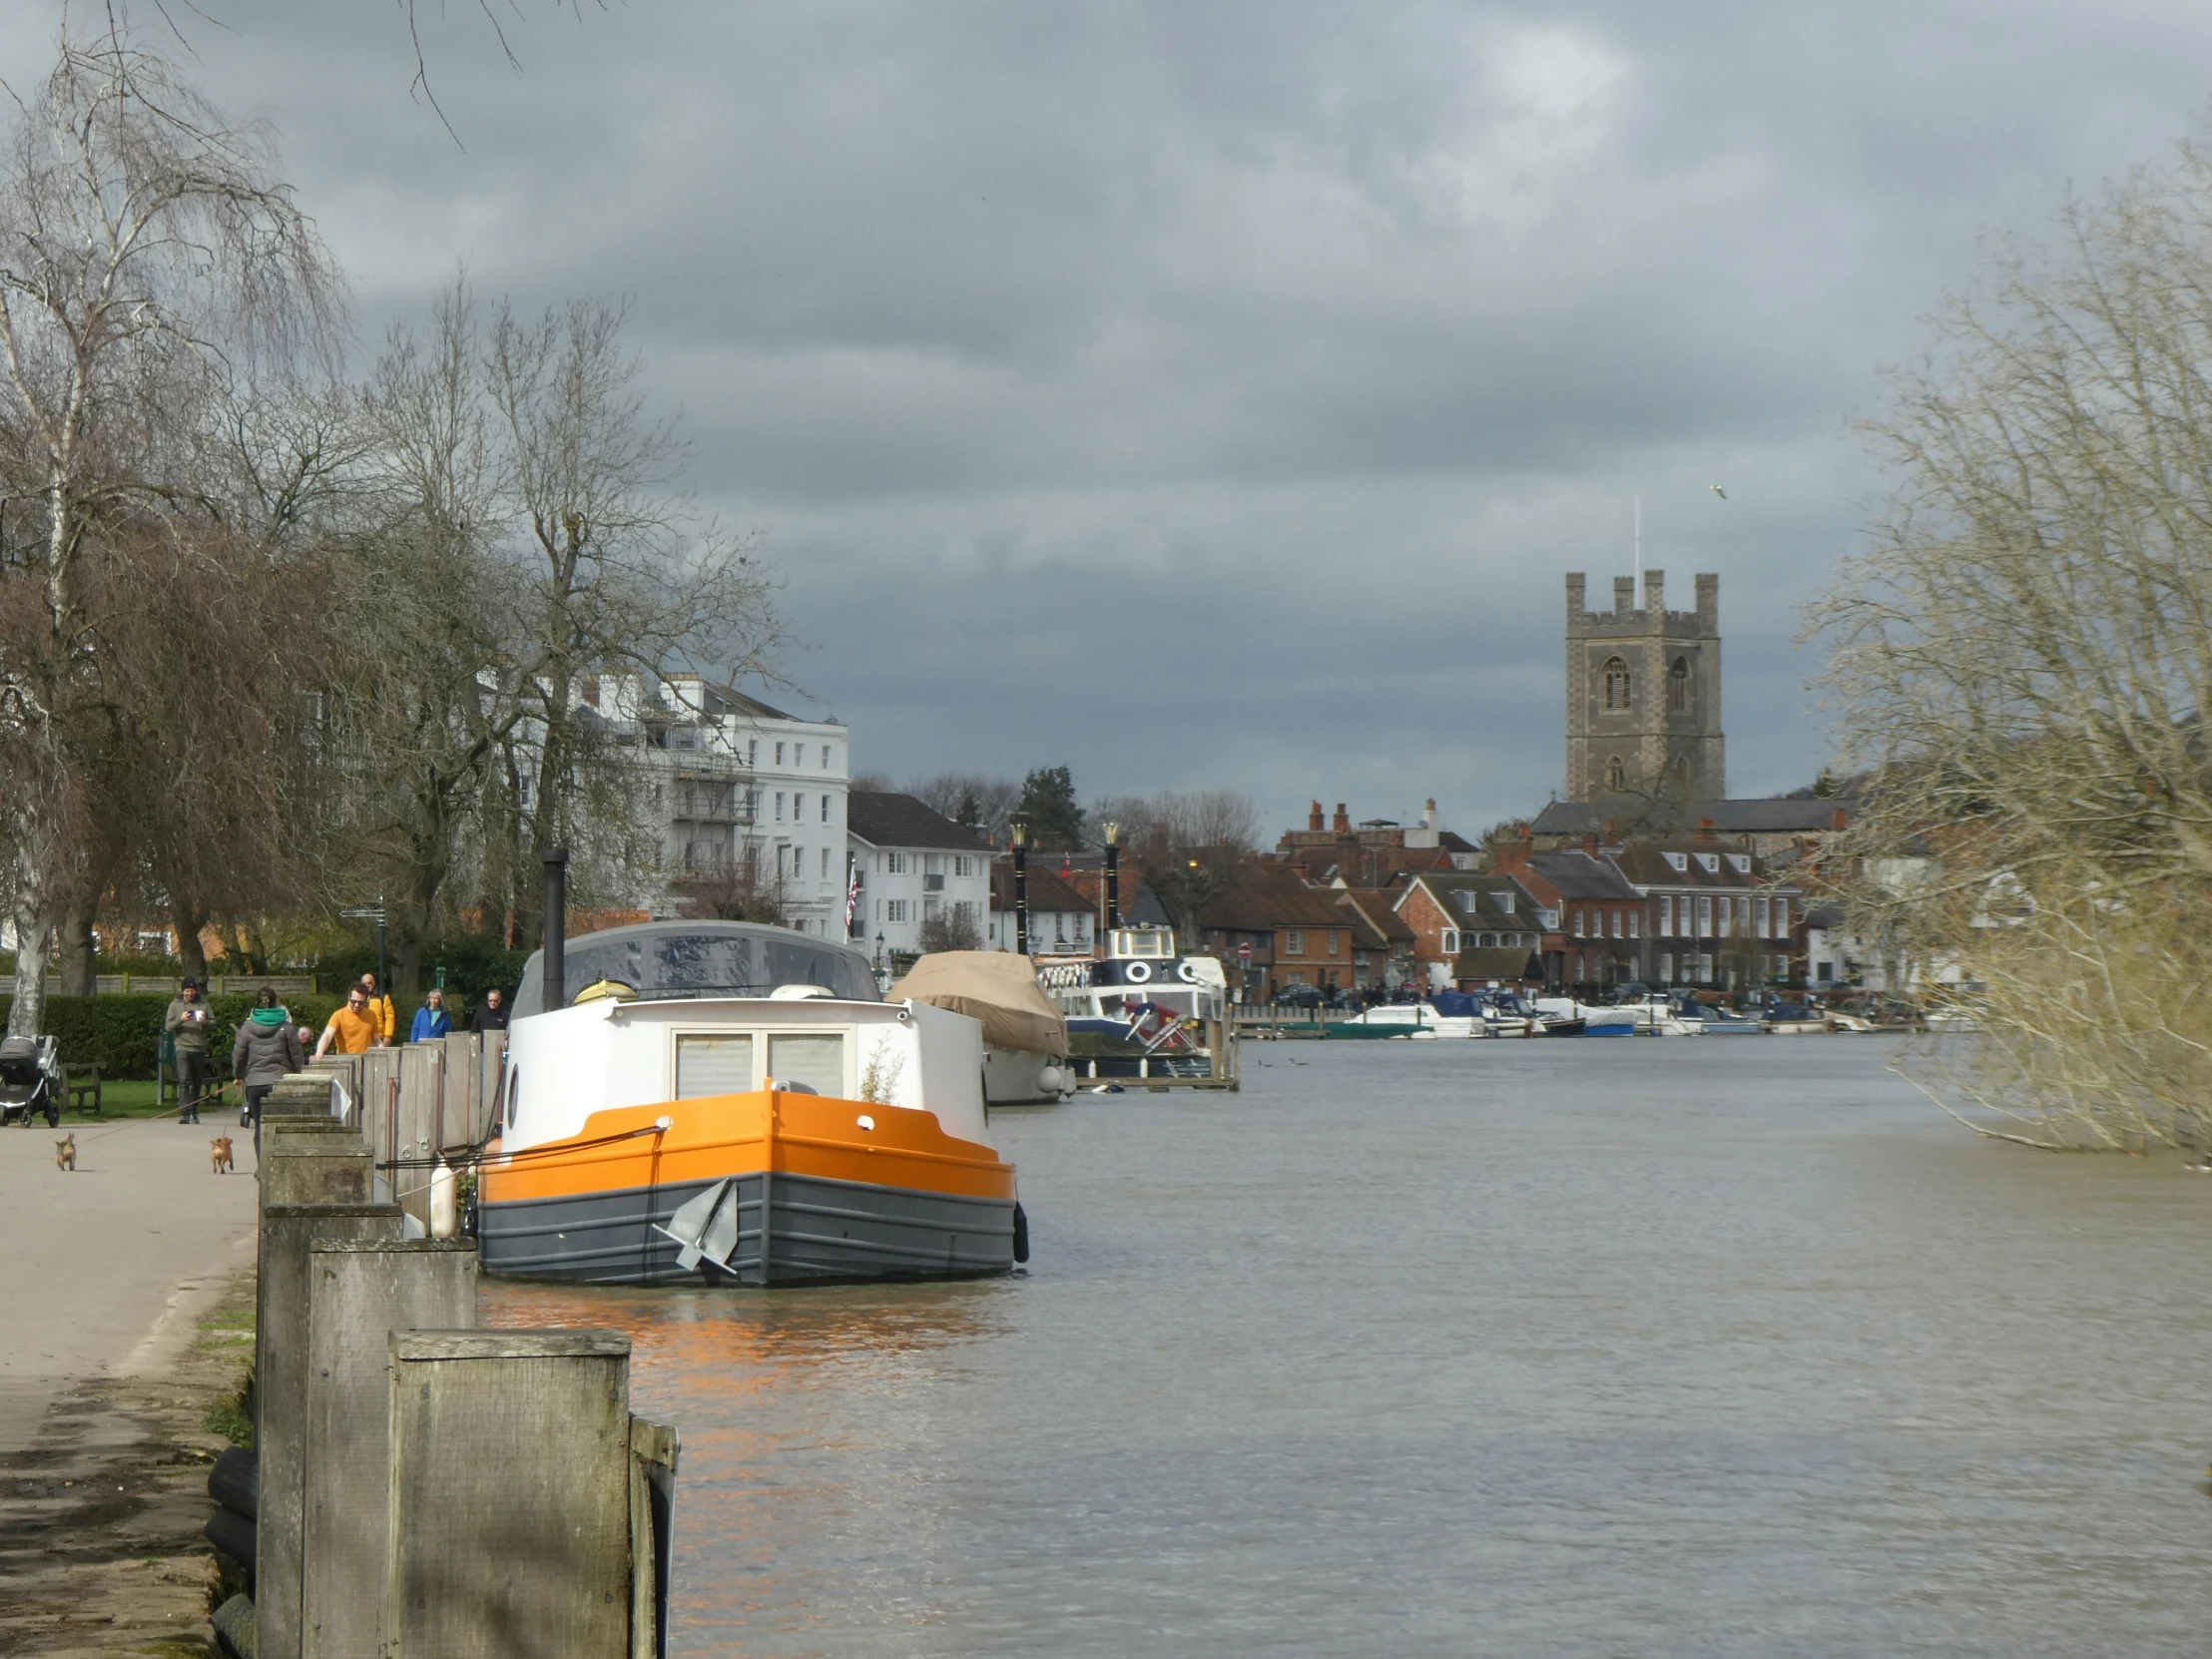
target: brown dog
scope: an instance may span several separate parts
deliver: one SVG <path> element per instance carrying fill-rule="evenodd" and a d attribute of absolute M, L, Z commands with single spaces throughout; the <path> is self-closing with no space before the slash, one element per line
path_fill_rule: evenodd
<path fill-rule="evenodd" d="M 232 1172 L 235 1168 L 232 1139 L 228 1137 L 218 1137 L 211 1142 L 212 1154 L 212 1172 L 220 1175 Z"/>
<path fill-rule="evenodd" d="M 73 1132 L 64 1139 L 55 1143 L 57 1148 L 56 1159 L 58 1169 L 73 1172 L 75 1168 L 75 1147 Z"/>

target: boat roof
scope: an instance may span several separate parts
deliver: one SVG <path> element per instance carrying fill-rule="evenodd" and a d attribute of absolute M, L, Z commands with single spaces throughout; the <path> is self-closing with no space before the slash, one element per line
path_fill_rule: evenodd
<path fill-rule="evenodd" d="M 766 996 L 784 984 L 818 984 L 842 1000 L 876 1002 L 882 999 L 866 957 L 854 947 L 763 923 L 708 920 L 669 920 L 602 929 L 567 940 L 564 951 L 564 1005 L 592 983 L 611 979 L 633 987 L 642 1001 L 707 996 Z M 543 951 L 529 957 L 515 998 L 515 1018 L 543 1013 Z"/>

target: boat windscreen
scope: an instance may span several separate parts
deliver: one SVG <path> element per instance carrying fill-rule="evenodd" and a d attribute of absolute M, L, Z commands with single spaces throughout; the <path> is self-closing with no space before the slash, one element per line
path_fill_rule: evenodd
<path fill-rule="evenodd" d="M 720 927 L 647 924 L 570 938 L 564 951 L 564 1002 L 603 979 L 631 985 L 643 998 L 765 996 L 784 984 L 817 984 L 842 999 L 877 1001 L 881 994 L 859 953 L 774 927 L 727 924 Z M 516 1016 L 525 1017 L 542 1012 L 542 953 L 531 956 L 516 996 Z"/>

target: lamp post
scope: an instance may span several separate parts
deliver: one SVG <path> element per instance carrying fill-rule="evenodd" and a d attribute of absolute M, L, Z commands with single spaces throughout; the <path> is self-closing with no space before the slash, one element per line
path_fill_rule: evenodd
<path fill-rule="evenodd" d="M 1106 923 L 1109 933 L 1122 925 L 1119 901 L 1119 838 L 1121 827 L 1117 822 L 1107 822 L 1102 827 L 1104 842 L 1103 863 L 1103 889 Z"/>
<path fill-rule="evenodd" d="M 1028 824 L 1025 816 L 1017 813 L 1010 819 L 1010 846 L 1013 870 L 1016 940 L 1016 952 L 1025 956 L 1029 954 L 1029 939 L 1026 873 L 1028 842 Z"/>

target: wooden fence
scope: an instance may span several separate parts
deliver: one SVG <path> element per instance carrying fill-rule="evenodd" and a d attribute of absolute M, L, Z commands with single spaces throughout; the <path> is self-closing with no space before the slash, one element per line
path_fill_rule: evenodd
<path fill-rule="evenodd" d="M 360 1133 L 377 1166 L 378 1193 L 396 1200 L 406 1214 L 427 1230 L 434 1158 L 459 1156 L 489 1139 L 505 1038 L 502 1032 L 466 1033 L 343 1057 L 327 1056 L 310 1068 L 332 1074 L 345 1094 L 338 1106 L 346 1125 Z"/>

